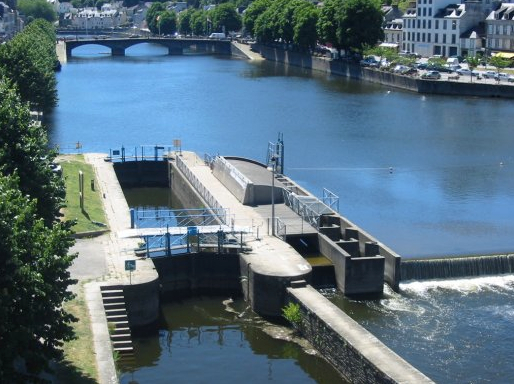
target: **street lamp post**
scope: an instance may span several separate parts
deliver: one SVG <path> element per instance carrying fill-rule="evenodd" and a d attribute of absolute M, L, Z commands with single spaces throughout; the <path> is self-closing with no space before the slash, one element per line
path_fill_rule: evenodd
<path fill-rule="evenodd" d="M 273 155 L 271 158 L 272 167 L 271 168 L 272 183 L 271 194 L 271 213 L 272 227 L 271 225 L 272 230 L 271 232 L 272 236 L 275 236 L 275 201 L 274 197 L 275 183 L 276 161 L 278 159 Z"/>

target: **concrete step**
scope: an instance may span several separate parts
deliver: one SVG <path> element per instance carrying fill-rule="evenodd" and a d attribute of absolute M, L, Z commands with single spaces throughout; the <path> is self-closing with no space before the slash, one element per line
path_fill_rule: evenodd
<path fill-rule="evenodd" d="M 124 321 L 128 321 L 127 315 L 108 315 L 106 314 L 107 321 L 109 322 Z"/>
<path fill-rule="evenodd" d="M 113 350 L 116 351 L 121 354 L 133 354 L 134 350 L 132 346 L 128 347 L 113 347 Z"/>
<path fill-rule="evenodd" d="M 129 326 L 128 319 L 124 320 L 117 320 L 109 321 L 109 323 L 113 324 L 116 330 L 121 329 L 127 328 L 130 329 Z"/>
<path fill-rule="evenodd" d="M 123 297 L 124 295 L 124 294 L 123 290 L 105 290 L 100 292 L 103 298 L 115 296 L 119 296 Z"/>
<path fill-rule="evenodd" d="M 124 303 L 124 296 L 109 296 L 107 297 L 103 297 L 102 299 L 104 304 L 107 303 Z"/>
<path fill-rule="evenodd" d="M 102 291 L 117 290 L 123 290 L 123 287 L 125 286 L 118 284 L 114 285 L 104 285 L 100 287 L 101 292 Z"/>
<path fill-rule="evenodd" d="M 129 327 L 122 327 L 120 326 L 119 328 L 115 328 L 112 332 L 112 335 L 125 334 L 131 334 L 131 331 Z"/>
<path fill-rule="evenodd" d="M 109 303 L 104 303 L 104 308 L 105 310 L 116 309 L 126 309 L 125 303 L 123 302 L 107 302 Z"/>
<path fill-rule="evenodd" d="M 105 309 L 106 316 L 108 316 L 123 315 L 127 316 L 127 312 L 126 309 L 122 308 L 123 309 Z"/>
<path fill-rule="evenodd" d="M 120 348 L 124 348 L 133 347 L 132 341 L 131 340 L 125 341 L 127 340 L 123 340 L 119 341 L 112 341 L 113 348 L 114 350 L 118 350 Z"/>
<path fill-rule="evenodd" d="M 130 341 L 131 343 L 131 335 L 130 333 L 127 333 L 123 334 L 113 334 L 111 335 L 111 339 L 113 342 L 116 341 Z"/>

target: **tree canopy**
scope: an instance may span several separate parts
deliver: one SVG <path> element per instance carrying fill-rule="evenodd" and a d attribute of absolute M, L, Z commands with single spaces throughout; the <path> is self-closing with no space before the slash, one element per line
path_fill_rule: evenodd
<path fill-rule="evenodd" d="M 17 4 L 18 10 L 24 14 L 27 18 L 31 20 L 38 19 L 42 19 L 46 20 L 50 22 L 57 20 L 57 14 L 52 5 L 45 0 L 19 0 Z"/>
<path fill-rule="evenodd" d="M 365 45 L 375 45 L 379 40 L 383 39 L 383 31 L 382 27 L 383 17 L 379 0 L 345 0 L 341 10 L 339 27 L 338 32 L 342 47 L 346 49 L 351 49 L 361 51 Z"/>
<path fill-rule="evenodd" d="M 256 20 L 261 14 L 265 12 L 268 7 L 270 7 L 272 0 L 256 0 L 250 4 L 246 10 L 243 16 L 243 22 L 246 32 L 252 34 L 250 35 L 255 35 L 255 31 L 254 29 Z"/>
<path fill-rule="evenodd" d="M 0 47 L 0 346 L 0 382 L 10 383 L 38 381 L 40 371 L 47 370 L 49 360 L 61 357 L 61 344 L 74 336 L 70 323 L 75 319 L 63 310 L 62 303 L 74 297 L 67 289 L 72 282 L 68 270 L 75 256 L 66 254 L 73 243 L 70 222 L 61 222 L 58 216 L 64 197 L 63 180 L 48 167 L 56 154 L 48 148 L 47 136 L 44 128 L 31 122 L 29 105 L 40 108 L 44 103 L 39 100 L 44 95 L 56 96 L 52 78 L 55 55 L 55 35 L 52 25 L 40 19 L 33 22 L 14 38 Z"/>
<path fill-rule="evenodd" d="M 161 34 L 167 34 L 165 35 L 174 34 L 177 30 L 177 20 L 176 13 L 168 10 L 166 10 L 160 13 L 159 12 L 157 23 L 158 29 Z"/>
<path fill-rule="evenodd" d="M 154 2 L 150 7 L 147 12 L 146 17 L 146 21 L 149 29 L 153 34 L 157 34 L 158 32 L 158 21 L 157 19 L 160 13 L 164 11 L 166 9 L 164 4 L 160 2 Z"/>
<path fill-rule="evenodd" d="M 237 12 L 233 3 L 224 3 L 218 5 L 212 10 L 210 14 L 212 23 L 212 32 L 222 32 L 237 31 L 241 29 L 242 25 L 242 18 Z"/>
<path fill-rule="evenodd" d="M 52 25 L 41 18 L 28 25 L 25 29 L 6 44 L 0 45 L 0 66 L 16 86 L 23 101 L 29 102 L 33 109 L 45 112 L 49 111 L 56 105 L 57 99 L 56 81 L 54 70 L 57 59 L 55 48 L 55 31 Z"/>

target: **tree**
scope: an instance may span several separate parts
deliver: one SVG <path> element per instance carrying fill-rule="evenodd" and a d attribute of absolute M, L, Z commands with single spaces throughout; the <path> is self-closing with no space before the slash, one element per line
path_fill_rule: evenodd
<path fill-rule="evenodd" d="M 147 12 L 146 17 L 146 21 L 149 29 L 153 34 L 157 34 L 159 33 L 158 28 L 158 22 L 157 18 L 161 12 L 165 11 L 166 9 L 164 4 L 160 2 L 154 2 L 150 7 Z"/>
<path fill-rule="evenodd" d="M 312 3 L 300 0 L 294 9 L 293 14 L 293 29 L 294 33 L 293 38 L 294 43 L 302 49 L 311 49 L 315 48 L 318 39 L 316 29 L 319 13 L 317 8 Z"/>
<path fill-rule="evenodd" d="M 76 320 L 73 316 L 65 312 L 62 307 L 63 302 L 73 299 L 73 294 L 66 289 L 73 283 L 67 270 L 76 256 L 66 254 L 73 243 L 69 223 L 56 222 L 51 227 L 47 227 L 42 219 L 38 219 L 36 201 L 20 193 L 17 176 L 0 176 L 0 286 L 2 290 L 0 297 L 0 376 L 0 382 L 9 383 L 35 381 L 37 373 L 47 369 L 49 360 L 62 357 L 61 345 L 74 337 L 70 323 Z"/>
<path fill-rule="evenodd" d="M 246 10 L 243 16 L 243 24 L 246 32 L 252 34 L 250 35 L 255 36 L 255 30 L 254 32 L 255 23 L 257 19 L 271 4 L 271 0 L 257 0 L 252 2 Z"/>
<path fill-rule="evenodd" d="M 194 35 L 203 35 L 206 33 L 207 29 L 207 15 L 205 11 L 199 9 L 194 12 L 191 16 L 190 23 L 191 30 Z"/>
<path fill-rule="evenodd" d="M 480 60 L 478 57 L 474 56 L 473 57 L 469 56 L 466 58 L 467 64 L 468 62 L 468 67 L 472 73 L 470 75 L 470 82 L 472 82 L 473 76 L 473 70 L 479 66 Z"/>
<path fill-rule="evenodd" d="M 48 149 L 47 135 L 43 127 L 35 125 L 31 122 L 29 109 L 27 104 L 21 102 L 20 98 L 7 79 L 3 78 L 0 82 L 0 174 L 7 175 L 18 174 L 19 189 L 24 196 L 28 196 L 35 201 L 38 217 L 42 218 L 46 225 L 50 226 L 55 222 L 64 201 L 65 193 L 63 180 L 51 170 L 50 163 L 55 157 L 56 153 Z"/>
<path fill-rule="evenodd" d="M 18 10 L 24 14 L 27 18 L 36 19 L 42 19 L 46 20 L 50 22 L 57 20 L 57 14 L 50 3 L 45 0 L 18 0 Z"/>
<path fill-rule="evenodd" d="M 330 44 L 339 50 L 343 48 L 342 43 L 339 38 L 338 30 L 340 29 L 340 19 L 339 14 L 343 6 L 343 0 L 326 0 L 320 11 L 317 24 L 317 32 L 320 41 L 325 44 Z"/>
<path fill-rule="evenodd" d="M 379 0 L 345 0 L 341 10 L 339 26 L 337 31 L 338 37 L 343 47 L 348 50 L 354 50 L 361 51 L 364 46 L 369 45 L 374 45 L 383 38 L 383 31 L 382 27 L 383 17 Z"/>
<path fill-rule="evenodd" d="M 30 24 L 20 33 L 7 43 L 0 46 L 0 66 L 16 86 L 23 101 L 30 102 L 33 109 L 45 112 L 49 111 L 55 106 L 57 99 L 56 81 L 54 70 L 57 59 L 55 48 L 55 32 L 52 24 L 40 19 Z"/>
<path fill-rule="evenodd" d="M 242 25 L 242 21 L 241 17 L 237 12 L 234 5 L 231 3 L 225 3 L 218 5 L 211 11 L 212 31 L 215 32 L 220 32 L 237 31 L 241 29 Z"/>
<path fill-rule="evenodd" d="M 191 24 L 191 17 L 195 11 L 195 9 L 193 8 L 188 8 L 188 9 L 179 13 L 178 18 L 178 30 L 179 30 L 181 34 L 188 35 L 192 33 Z"/>
<path fill-rule="evenodd" d="M 158 16 L 158 28 L 160 33 L 170 35 L 175 33 L 177 29 L 177 20 L 176 13 L 168 10 L 161 12 Z"/>
<path fill-rule="evenodd" d="M 489 59 L 489 64 L 495 67 L 497 74 L 499 74 L 501 70 L 509 66 L 510 62 L 509 60 L 497 55 L 493 56 Z M 499 83 L 500 78 L 496 76 L 496 78 Z"/>

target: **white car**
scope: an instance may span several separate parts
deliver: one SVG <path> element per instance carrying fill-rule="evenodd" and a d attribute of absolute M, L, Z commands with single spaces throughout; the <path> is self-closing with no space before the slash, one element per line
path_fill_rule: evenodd
<path fill-rule="evenodd" d="M 407 66 L 403 65 L 396 65 L 394 69 L 393 70 L 394 73 L 398 73 L 402 74 L 408 72 L 411 68 Z"/>
<path fill-rule="evenodd" d="M 482 73 L 482 76 L 487 79 L 493 79 L 495 77 L 496 73 L 495 71 L 486 71 Z"/>

